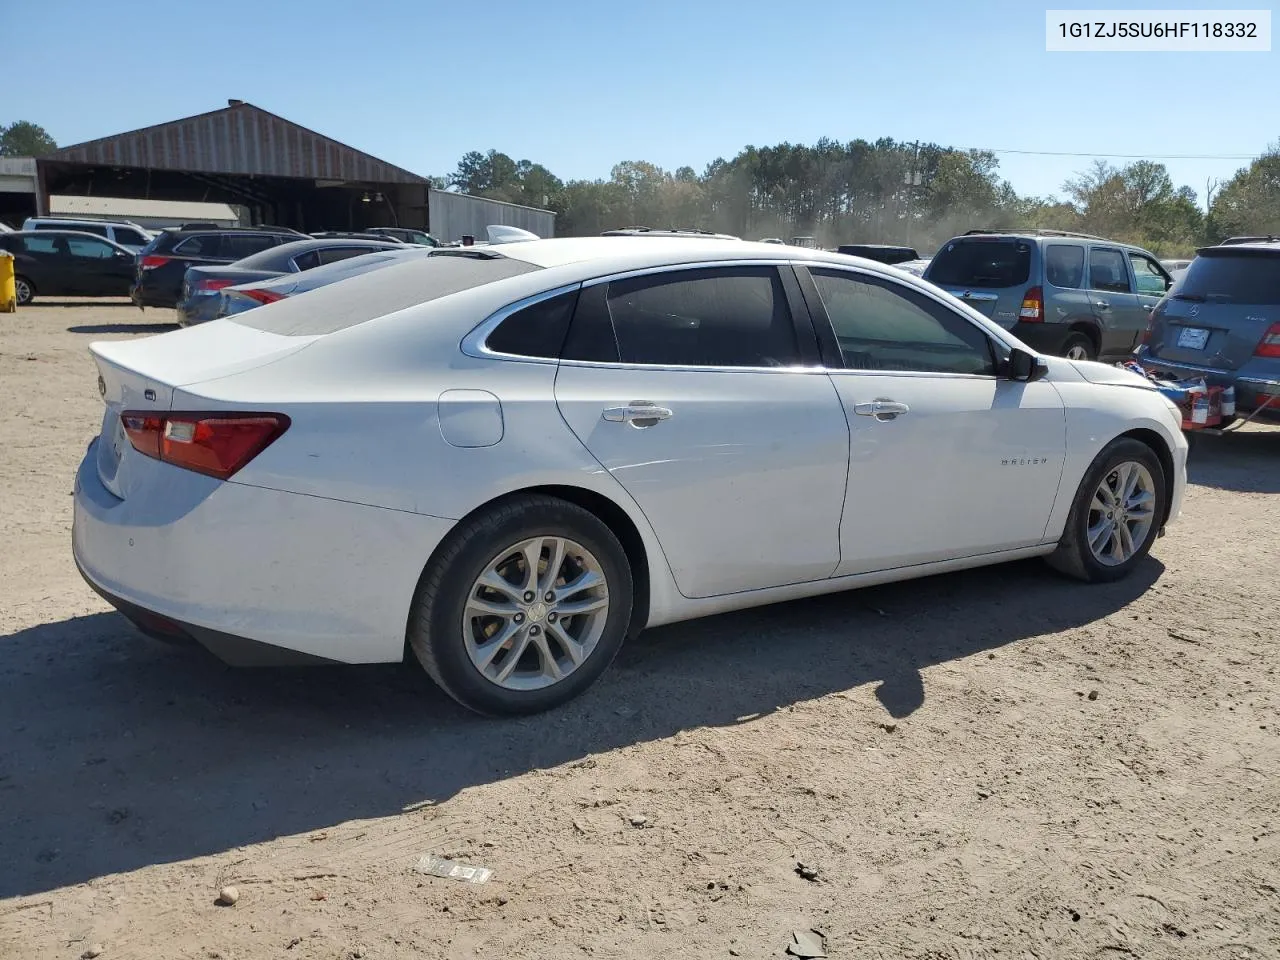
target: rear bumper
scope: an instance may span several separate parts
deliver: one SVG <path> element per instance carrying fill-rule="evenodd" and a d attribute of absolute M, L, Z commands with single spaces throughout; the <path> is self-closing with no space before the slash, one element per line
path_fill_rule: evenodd
<path fill-rule="evenodd" d="M 1250 364 L 1237 371 L 1227 370 L 1186 363 L 1174 363 L 1152 357 L 1143 347 L 1135 351 L 1135 359 L 1150 370 L 1180 379 L 1203 378 L 1208 384 L 1216 386 L 1234 386 L 1237 408 L 1251 410 L 1260 406 L 1270 397 L 1280 396 L 1280 369 L 1273 380 L 1250 369 Z M 1271 409 L 1275 408 L 1280 415 L 1280 409 L 1274 401 Z"/>
<path fill-rule="evenodd" d="M 211 321 L 217 318 L 221 299 L 219 295 L 212 295 L 194 296 L 180 302 L 176 305 L 176 321 L 181 326 L 190 326 Z"/>
<path fill-rule="evenodd" d="M 146 632 L 172 640 L 195 641 L 232 665 L 324 660 L 348 663 L 395 662 L 403 658 L 407 619 L 420 572 L 454 521 L 214 480 L 139 456 L 129 467 L 136 487 L 128 500 L 120 500 L 104 487 L 97 473 L 97 440 L 81 462 L 75 481 L 72 544 L 76 564 L 91 586 Z"/>

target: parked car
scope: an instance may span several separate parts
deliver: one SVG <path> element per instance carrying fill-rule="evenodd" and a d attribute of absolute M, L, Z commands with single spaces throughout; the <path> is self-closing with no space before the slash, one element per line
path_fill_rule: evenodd
<path fill-rule="evenodd" d="M 63 217 L 32 217 L 25 220 L 22 229 L 26 231 L 46 230 L 63 231 L 72 231 L 95 234 L 106 239 L 135 253 L 144 248 L 153 239 L 154 234 L 135 223 L 127 221 L 109 221 Z"/>
<path fill-rule="evenodd" d="M 218 317 L 230 316 L 334 283 L 347 278 L 429 255 L 438 249 L 415 244 L 401 244 L 398 248 L 363 254 L 298 273 L 291 273 L 268 279 L 226 287 L 219 291 Z"/>
<path fill-rule="evenodd" d="M 837 247 L 836 252 L 846 255 L 860 257 L 891 265 L 912 261 L 916 261 L 920 259 L 919 255 L 915 249 L 909 247 L 880 244 L 845 244 Z"/>
<path fill-rule="evenodd" d="M 99 236 L 75 231 L 35 231 L 13 231 L 0 234 L 0 247 L 14 256 L 16 300 L 19 306 L 31 303 L 36 296 L 127 296 L 134 271 L 135 253 Z"/>
<path fill-rule="evenodd" d="M 1141 248 L 1084 234 L 1045 230 L 1003 232 L 976 230 L 946 242 L 936 253 L 922 277 L 956 296 L 1037 350 L 1074 359 L 1119 359 L 1130 355 L 1146 326 L 1147 315 L 1173 282 L 1154 256 Z"/>
<path fill-rule="evenodd" d="M 0 233 L 8 233 L 15 232 L 13 228 L 3 221 L 0 221 Z"/>
<path fill-rule="evenodd" d="M 435 247 L 440 245 L 440 241 L 430 234 L 424 231 L 414 229 L 397 227 L 371 227 L 366 232 L 392 237 L 406 243 Z"/>
<path fill-rule="evenodd" d="M 891 264 L 896 268 L 909 273 L 914 276 L 921 277 L 927 269 L 931 259 L 917 259 Z"/>
<path fill-rule="evenodd" d="M 181 298 L 177 305 L 177 322 L 183 327 L 205 322 L 217 318 L 221 300 L 219 292 L 225 287 L 297 273 L 375 251 L 402 248 L 404 244 L 388 240 L 332 239 L 305 239 L 274 246 L 228 265 L 197 266 L 188 268 L 184 278 Z"/>
<path fill-rule="evenodd" d="M 1280 392 L 1280 239 L 1264 239 L 1256 242 L 1228 243 L 1200 249 L 1183 276 L 1151 313 L 1150 323 L 1134 355 L 1145 367 L 1180 378 L 1203 377 L 1209 384 L 1235 387 L 1237 409 L 1252 411 Z M 1280 406 L 1273 405 L 1267 408 L 1280 414 Z"/>
<path fill-rule="evenodd" d="M 397 238 L 387 236 L 371 231 L 320 231 L 311 233 L 310 237 L 318 239 L 349 239 L 378 240 L 400 244 L 405 242 Z"/>
<path fill-rule="evenodd" d="M 130 295 L 139 307 L 175 307 L 180 299 L 185 272 L 191 267 L 218 264 L 229 264 L 263 250 L 306 237 L 296 231 L 283 228 L 219 228 L 161 232 L 139 253 L 135 281 Z"/>
<path fill-rule="evenodd" d="M 444 250 L 200 328 L 92 345 L 106 407 L 101 434 L 88 449 L 75 481 L 72 551 L 86 581 L 148 633 L 200 643 L 232 662 L 268 662 L 292 656 L 349 663 L 400 661 L 408 646 L 440 687 L 469 708 L 492 714 L 530 713 L 563 703 L 595 682 L 627 637 L 649 625 L 1035 555 L 1083 581 L 1116 581 L 1135 570 L 1183 500 L 1187 446 L 1177 408 L 1145 378 L 1117 367 L 1034 355 L 1006 330 L 931 285 L 891 268 L 820 251 L 736 241 L 609 237 L 533 241 L 472 250 Z"/>

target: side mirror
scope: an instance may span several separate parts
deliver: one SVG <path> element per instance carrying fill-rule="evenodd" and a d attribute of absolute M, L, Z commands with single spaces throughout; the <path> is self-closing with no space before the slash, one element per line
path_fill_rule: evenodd
<path fill-rule="evenodd" d="M 1009 380 L 1023 382 L 1032 382 L 1044 376 L 1047 371 L 1047 366 L 1041 358 L 1020 349 L 1014 348 L 1011 352 L 1006 365 L 1006 375 Z"/>

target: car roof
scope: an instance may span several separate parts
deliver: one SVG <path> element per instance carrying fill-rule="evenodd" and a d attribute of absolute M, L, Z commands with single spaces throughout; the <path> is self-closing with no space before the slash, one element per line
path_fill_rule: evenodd
<path fill-rule="evenodd" d="M 45 238 L 53 236 L 67 235 L 94 239 L 122 249 L 121 245 L 102 235 L 68 228 L 69 229 L 41 230 L 22 230 L 8 232 L 5 236 L 27 236 Z"/>
<path fill-rule="evenodd" d="M 515 242 L 481 248 L 485 255 L 511 257 L 545 268 L 592 263 L 591 274 L 613 273 L 675 265 L 732 261 L 767 261 L 771 263 L 802 261 L 846 267 L 853 260 L 870 271 L 896 278 L 901 272 L 890 272 L 883 263 L 822 250 L 715 237 L 659 236 L 623 236 L 558 238 Z"/>

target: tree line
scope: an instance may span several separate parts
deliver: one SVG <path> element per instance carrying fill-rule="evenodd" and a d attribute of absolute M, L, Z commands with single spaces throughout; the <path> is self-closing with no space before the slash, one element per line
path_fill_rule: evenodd
<path fill-rule="evenodd" d="M 629 225 L 696 228 L 750 238 L 812 236 L 825 247 L 847 242 L 902 243 L 928 255 L 947 239 L 972 228 L 1043 228 L 1076 231 L 1140 245 L 1162 256 L 1190 255 L 1197 246 L 1242 234 L 1280 234 L 1280 145 L 1272 148 L 1212 192 L 1206 212 L 1189 186 L 1175 186 L 1164 164 L 1143 160 L 1118 167 L 1101 160 L 1063 184 L 1063 198 L 1022 197 L 999 175 L 998 160 L 992 152 L 884 139 L 843 143 L 824 138 L 811 146 L 785 143 L 770 147 L 747 146 L 733 158 L 713 160 L 701 174 L 686 165 L 671 171 L 641 160 L 615 164 L 608 179 L 563 181 L 541 164 L 514 159 L 496 150 L 467 152 L 449 177 L 433 178 L 437 185 L 473 195 L 551 209 L 557 214 L 557 235 L 590 235 Z"/>

